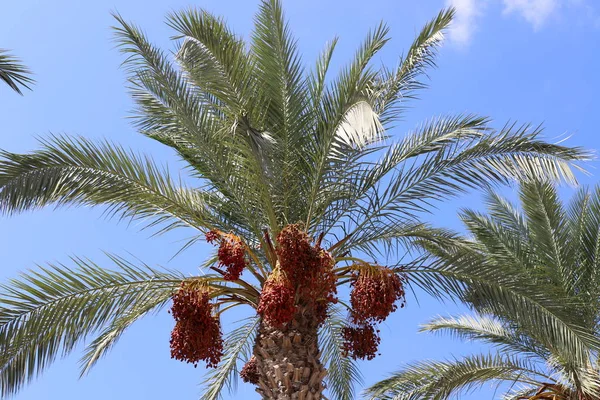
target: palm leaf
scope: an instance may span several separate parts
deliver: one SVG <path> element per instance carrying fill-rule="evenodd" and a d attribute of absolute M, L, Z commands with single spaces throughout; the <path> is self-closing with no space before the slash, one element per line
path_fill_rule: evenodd
<path fill-rule="evenodd" d="M 172 12 L 167 19 L 167 23 L 180 34 L 173 39 L 183 39 L 183 43 L 177 53 L 177 60 L 186 74 L 190 82 L 203 93 L 206 102 L 210 103 L 217 111 L 226 113 L 233 118 L 241 117 L 245 109 L 249 111 L 253 108 L 250 90 L 254 85 L 253 68 L 246 51 L 244 42 L 231 31 L 223 20 L 204 10 L 189 9 L 179 12 Z"/>
<path fill-rule="evenodd" d="M 90 335 L 122 320 L 123 316 L 137 313 L 150 303 L 159 306 L 165 302 L 184 279 L 180 274 L 155 270 L 145 265 L 137 266 L 124 259 L 110 256 L 110 260 L 117 266 L 118 270 L 107 270 L 87 260 L 76 258 L 71 259 L 78 269 L 73 269 L 61 264 L 42 268 L 38 271 L 27 273 L 3 286 L 0 291 L 0 393 L 4 396 L 16 393 L 21 387 L 41 372 L 57 357 L 69 354 L 77 344 L 82 342 Z M 91 363 L 95 362 L 97 355 L 85 357 Z"/>
<path fill-rule="evenodd" d="M 422 325 L 420 331 L 448 333 L 455 337 L 467 340 L 487 342 L 498 347 L 502 354 L 510 354 L 521 357 L 525 356 L 536 357 L 543 359 L 549 357 L 550 353 L 540 343 L 536 343 L 534 338 L 524 335 L 516 330 L 509 327 L 496 318 L 484 315 L 470 316 L 465 316 L 455 317 L 439 317 L 427 323 Z"/>
<path fill-rule="evenodd" d="M 230 332 L 225 340 L 225 353 L 219 365 L 216 369 L 209 371 L 203 384 L 206 388 L 201 398 L 203 400 L 215 400 L 221 398 L 223 389 L 226 385 L 231 392 L 237 382 L 238 365 L 238 361 L 246 361 L 250 359 L 254 340 L 259 322 L 259 318 L 255 316 L 248 319 L 246 323 L 235 329 Z"/>
<path fill-rule="evenodd" d="M 576 161 L 588 157 L 588 153 L 581 149 L 548 144 L 537 139 L 540 130 L 530 131 L 528 125 L 518 127 L 508 126 L 499 133 L 489 132 L 483 136 L 476 135 L 475 127 L 469 128 L 471 135 L 465 140 L 443 146 L 437 151 L 426 154 L 424 158 L 395 168 L 396 162 L 384 158 L 382 171 L 391 170 L 387 186 L 379 191 L 368 189 L 379 183 L 386 175 L 382 173 L 369 178 L 368 186 L 355 195 L 347 209 L 342 201 L 338 206 L 342 211 L 331 220 L 325 231 L 341 225 L 344 216 L 351 216 L 350 221 L 344 224 L 344 237 L 359 236 L 364 229 L 377 229 L 382 225 L 399 223 L 406 218 L 418 218 L 419 213 L 428 212 L 433 201 L 440 201 L 464 192 L 467 188 L 484 187 L 537 177 L 554 181 L 563 179 L 568 182 L 576 182 L 568 160 Z M 469 118 L 456 122 L 471 125 Z M 478 120 L 478 125 L 486 120 Z M 360 180 L 355 186 L 360 187 Z"/>
<path fill-rule="evenodd" d="M 551 279 L 555 285 L 565 288 L 565 283 L 572 280 L 566 258 L 565 250 L 570 233 L 568 229 L 565 212 L 558 198 L 558 193 L 550 183 L 533 182 L 535 183 L 521 185 L 520 195 L 524 210 L 531 239 L 536 245 L 536 255 L 541 266 L 547 266 L 544 276 Z"/>
<path fill-rule="evenodd" d="M 11 54 L 6 50 L 0 49 L 0 79 L 16 92 L 22 94 L 21 88 L 30 89 L 30 85 L 35 81 L 30 77 L 31 73 L 29 69 L 21 64 L 21 60 Z"/>
<path fill-rule="evenodd" d="M 214 225 L 216 213 L 210 205 L 210 196 L 198 191 L 190 191 L 180 182 L 172 181 L 167 170 L 157 166 L 149 157 L 139 156 L 121 147 L 105 142 L 97 143 L 81 138 L 55 137 L 51 140 L 42 142 L 42 149 L 27 155 L 4 152 L 0 153 L 0 208 L 2 212 L 9 214 L 42 207 L 50 204 L 63 205 L 109 205 L 109 213 L 118 214 L 123 218 L 144 219 L 151 226 L 163 224 L 163 230 L 178 227 L 191 227 L 202 230 Z"/>
<path fill-rule="evenodd" d="M 162 308 L 169 299 L 169 297 L 163 296 L 158 296 L 152 291 L 141 290 L 137 298 L 131 307 L 117 315 L 113 319 L 103 331 L 86 347 L 85 352 L 80 361 L 81 369 L 81 376 L 86 375 L 97 362 L 113 348 L 122 335 L 132 324 L 152 311 L 157 312 Z"/>
<path fill-rule="evenodd" d="M 455 14 L 454 8 L 448 8 L 439 12 L 437 16 L 426 24 L 422 29 L 411 45 L 406 56 L 402 59 L 398 68 L 394 72 L 384 71 L 375 82 L 374 100 L 375 106 L 375 111 L 380 114 L 381 122 L 386 125 L 399 118 L 403 110 L 403 100 L 414 98 L 418 90 L 422 89 L 427 86 L 419 79 L 421 75 L 425 74 L 427 69 L 436 66 L 435 59 L 439 48 L 444 38 L 444 33 L 450 24 Z"/>
<path fill-rule="evenodd" d="M 335 399 L 342 400 L 349 400 L 354 398 L 355 392 L 354 385 L 361 384 L 363 380 L 362 375 L 356 361 L 342 353 L 342 337 L 341 330 L 346 324 L 345 318 L 341 317 L 341 311 L 334 307 L 330 307 L 329 316 L 325 321 L 319 332 L 319 346 L 321 350 L 323 364 L 327 367 L 328 374 L 326 378 L 328 385 L 328 389 Z"/>
<path fill-rule="evenodd" d="M 548 291 L 515 269 L 500 268 L 494 263 L 486 263 L 482 257 L 469 251 L 456 252 L 452 255 L 442 253 L 446 250 L 439 243 L 426 245 L 427 249 L 444 260 L 427 266 L 407 267 L 403 269 L 411 282 L 437 297 L 444 297 L 451 293 L 461 299 L 470 301 L 480 311 L 501 316 L 511 315 L 523 327 L 537 327 L 539 334 L 546 338 L 546 343 L 553 343 L 554 347 L 560 348 L 563 354 L 569 354 L 569 358 L 584 364 L 588 362 L 591 350 L 600 351 L 600 341 L 589 330 L 579 325 L 570 311 L 580 306 L 579 302 Z"/>
<path fill-rule="evenodd" d="M 388 399 L 403 400 L 416 399 L 423 400 L 427 399 L 436 400 L 446 399 L 455 394 L 462 393 L 467 393 L 486 383 L 519 382 L 536 385 L 548 377 L 541 371 L 529 362 L 496 354 L 482 354 L 446 361 L 424 361 L 408 365 L 398 372 L 372 386 L 365 391 L 365 398 L 374 399 Z"/>

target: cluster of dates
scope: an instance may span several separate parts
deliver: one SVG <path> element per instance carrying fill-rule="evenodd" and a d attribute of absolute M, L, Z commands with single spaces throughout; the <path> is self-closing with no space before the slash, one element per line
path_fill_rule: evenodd
<path fill-rule="evenodd" d="M 328 304 L 337 302 L 336 276 L 333 270 L 334 260 L 328 252 L 321 248 L 320 243 L 315 243 L 309 235 L 301 229 L 300 224 L 292 224 L 287 226 L 278 234 L 276 252 L 278 260 L 277 265 L 265 283 L 261 295 L 257 311 L 266 323 L 278 328 L 282 328 L 292 320 L 301 306 L 303 313 L 312 313 L 318 324 L 325 322 Z"/>
<path fill-rule="evenodd" d="M 242 240 L 238 237 L 232 234 L 228 234 L 212 230 L 206 233 L 206 242 L 219 245 L 218 254 L 219 266 L 226 267 L 222 278 L 228 281 L 234 281 L 239 279 L 244 269 L 248 263 L 246 257 L 246 249 Z"/>
<path fill-rule="evenodd" d="M 256 384 L 259 382 L 259 373 L 256 359 L 253 355 L 244 366 L 240 372 L 240 376 L 243 381 L 247 383 Z"/>
<path fill-rule="evenodd" d="M 223 354 L 223 345 L 222 332 L 219 318 L 213 314 L 213 304 L 210 298 L 210 293 L 207 287 L 183 283 L 179 290 L 172 297 L 173 302 L 171 313 L 177 323 L 172 332 L 170 341 L 171 357 L 181 361 L 192 363 L 196 366 L 202 360 L 206 362 L 207 367 L 216 367 Z"/>
<path fill-rule="evenodd" d="M 183 283 L 180 288 L 172 297 L 173 304 L 170 312 L 174 317 L 176 324 L 171 334 L 170 345 L 172 358 L 197 365 L 200 361 L 205 361 L 207 367 L 216 367 L 220 361 L 223 354 L 223 343 L 222 332 L 219 317 L 213 312 L 214 305 L 211 301 L 209 287 L 189 283 Z M 216 231 L 206 232 L 206 241 L 219 246 L 218 253 L 219 266 L 225 268 L 223 272 L 223 279 L 230 281 L 238 280 L 247 264 L 245 245 L 237 236 Z"/>
<path fill-rule="evenodd" d="M 372 360 L 377 354 L 378 346 L 380 342 L 379 330 L 374 326 L 378 323 L 382 322 L 393 312 L 398 308 L 397 302 L 400 301 L 400 306 L 404 308 L 405 300 L 404 284 L 407 278 L 388 268 L 380 266 L 362 265 L 354 272 L 350 300 L 352 309 L 350 320 L 351 325 L 343 328 L 342 333 L 344 340 L 343 349 L 346 355 L 358 358 Z"/>
<path fill-rule="evenodd" d="M 262 287 L 257 312 L 265 323 L 277 329 L 283 329 L 300 313 L 304 316 L 310 315 L 318 326 L 326 320 L 328 304 L 337 303 L 336 275 L 334 269 L 335 262 L 331 254 L 321 247 L 320 239 L 315 242 L 302 228 L 301 224 L 291 224 L 282 229 L 277 236 L 277 243 L 274 250 L 278 262 Z M 388 268 L 376 265 L 363 264 L 353 268 L 350 298 L 350 324 L 342 329 L 344 354 L 354 358 L 371 359 L 376 356 L 380 338 L 376 324 L 381 323 L 400 306 L 404 306 L 406 277 Z M 183 284 L 173 296 L 172 314 L 176 322 L 170 341 L 172 358 L 195 364 L 205 360 L 207 367 L 216 367 L 223 354 L 223 342 L 220 321 L 215 313 L 208 286 L 188 283 Z M 238 236 L 210 230 L 206 235 L 206 241 L 219 246 L 218 253 L 219 271 L 227 281 L 237 281 L 248 264 L 246 246 Z M 250 359 L 241 372 L 243 381 L 255 383 L 259 377 L 255 359 Z"/>

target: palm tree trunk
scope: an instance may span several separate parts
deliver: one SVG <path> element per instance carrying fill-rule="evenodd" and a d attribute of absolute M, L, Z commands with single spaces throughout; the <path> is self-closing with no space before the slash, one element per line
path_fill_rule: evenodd
<path fill-rule="evenodd" d="M 254 349 L 259 373 L 259 381 L 256 391 L 262 395 L 263 399 L 276 400 L 321 400 L 324 387 L 323 380 L 326 374 L 326 370 L 320 360 L 320 353 L 318 347 L 318 324 L 314 316 L 309 313 L 298 312 L 286 328 L 278 329 L 261 321 Z"/>

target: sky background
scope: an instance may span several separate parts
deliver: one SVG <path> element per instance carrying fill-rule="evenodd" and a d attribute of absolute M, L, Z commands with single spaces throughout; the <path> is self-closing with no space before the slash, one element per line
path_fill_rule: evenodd
<path fill-rule="evenodd" d="M 399 137 L 432 116 L 469 112 L 491 116 L 498 128 L 508 121 L 544 123 L 546 138 L 552 142 L 571 134 L 568 144 L 599 148 L 600 103 L 598 99 L 600 56 L 600 7 L 591 0 L 468 0 L 438 1 L 376 0 L 362 1 L 284 0 L 286 13 L 306 63 L 310 67 L 327 40 L 340 36 L 332 72 L 349 60 L 369 29 L 383 19 L 390 25 L 392 40 L 375 61 L 393 67 L 422 25 L 448 3 L 457 6 L 457 20 L 439 57 L 439 68 L 430 72 L 431 86 L 391 134 Z M 163 18 L 170 11 L 194 5 L 224 16 L 239 34 L 248 36 L 258 1 L 211 0 L 187 1 L 98 0 L 94 1 L 66 0 L 2 0 L 0 19 L 0 48 L 12 49 L 35 72 L 36 86 L 22 97 L 0 85 L 0 149 L 23 152 L 37 148 L 36 137 L 63 133 L 111 140 L 152 155 L 160 162 L 180 166 L 171 151 L 137 134 L 126 118 L 132 106 L 124 85 L 125 72 L 119 68 L 123 59 L 112 43 L 110 11 L 116 11 L 143 27 L 154 42 L 171 50 L 170 31 Z M 68 262 L 69 255 L 82 255 L 110 268 L 102 251 L 134 255 L 147 262 L 194 273 L 209 249 L 202 244 L 169 261 L 189 231 L 153 238 L 138 228 L 102 218 L 102 209 L 65 208 L 57 210 L 48 209 L 0 219 L 0 282 L 45 262 Z M 169 359 L 169 334 L 174 324 L 165 310 L 134 325 L 105 359 L 84 379 L 78 380 L 78 352 L 57 362 L 15 398 L 19 400 L 48 399 L 74 400 L 137 399 L 196 399 L 200 396 L 203 370 Z M 442 304 L 419 293 L 419 304 L 414 297 L 408 297 L 408 307 L 395 313 L 382 328 L 381 357 L 360 364 L 368 385 L 407 362 L 427 358 L 440 359 L 476 351 L 479 347 L 447 338 L 417 333 L 417 326 L 436 315 L 457 312 L 457 306 Z M 460 207 L 480 208 L 481 194 L 473 193 L 441 205 L 428 219 L 440 226 L 461 229 L 455 214 Z M 239 384 L 237 392 L 225 398 L 258 398 L 250 385 Z M 598 178 L 597 161 L 587 164 L 591 175 L 581 177 L 581 183 L 594 184 Z M 477 398 L 493 397 L 493 391 L 486 388 Z M 225 328 L 241 315 L 233 314 L 224 321 Z M 562 192 L 566 197 L 573 191 L 566 187 Z"/>

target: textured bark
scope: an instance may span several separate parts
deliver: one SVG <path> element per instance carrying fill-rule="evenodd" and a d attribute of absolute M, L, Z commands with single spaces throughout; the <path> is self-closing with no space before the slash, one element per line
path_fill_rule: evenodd
<path fill-rule="evenodd" d="M 261 322 L 254 349 L 260 378 L 256 390 L 264 399 L 289 400 L 320 400 L 324 389 L 323 380 L 327 372 L 320 361 L 320 353 L 318 347 L 318 325 L 314 317 L 307 313 L 297 313 L 293 321 L 286 327 L 278 329 Z"/>

